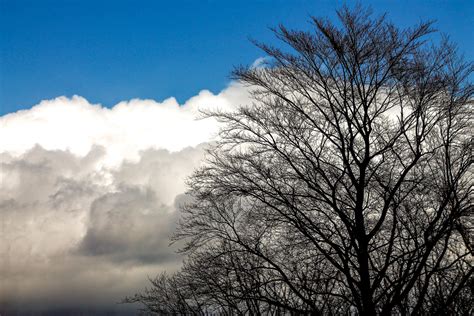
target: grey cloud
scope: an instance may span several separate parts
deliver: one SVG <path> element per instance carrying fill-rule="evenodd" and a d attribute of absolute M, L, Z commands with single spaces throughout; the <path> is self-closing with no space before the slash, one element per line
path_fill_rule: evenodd
<path fill-rule="evenodd" d="M 114 170 L 102 165 L 107 150 L 96 146 L 83 158 L 66 151 L 57 151 L 46 150 L 38 146 L 18 157 L 6 153 L 0 154 L 1 167 L 0 216 L 0 310 L 11 309 L 16 310 L 21 309 L 68 308 L 82 306 L 123 308 L 115 305 L 118 300 L 147 285 L 147 276 L 152 276 L 164 270 L 172 271 L 179 267 L 181 260 L 173 247 L 168 247 L 170 235 L 173 231 L 178 215 L 175 205 L 185 198 L 183 194 L 185 190 L 184 180 L 199 164 L 203 156 L 205 145 L 174 152 L 152 149 L 141 152 L 138 160 L 125 162 Z"/>
<path fill-rule="evenodd" d="M 158 199 L 164 204 L 171 205 L 174 203 L 174 198 L 179 194 L 184 192 L 186 188 L 185 184 L 185 180 L 193 171 L 200 162 L 204 153 L 205 145 L 201 145 L 196 147 L 187 147 L 181 151 L 172 153 L 166 150 L 148 150 L 141 152 L 139 163 L 125 162 L 118 171 L 114 173 L 114 177 L 118 183 L 125 183 L 136 186 L 154 188 Z"/>
<path fill-rule="evenodd" d="M 121 187 L 118 192 L 107 194 L 94 201 L 91 207 L 87 232 L 79 247 L 79 253 L 86 255 L 103 256 L 118 262 L 126 261 L 152 263 L 161 263 L 173 260 L 177 260 L 177 256 L 168 247 L 168 239 L 175 226 L 177 214 L 172 206 L 162 204 L 153 190 L 149 188 L 129 187 Z"/>

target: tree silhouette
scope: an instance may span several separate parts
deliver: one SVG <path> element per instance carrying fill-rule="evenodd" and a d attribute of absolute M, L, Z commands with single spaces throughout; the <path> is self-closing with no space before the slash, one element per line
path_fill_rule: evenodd
<path fill-rule="evenodd" d="M 423 23 L 408 29 L 399 29 L 383 16 L 374 18 L 368 9 L 359 8 L 338 10 L 339 24 L 321 18 L 312 18 L 312 32 L 290 30 L 282 26 L 274 30 L 277 38 L 287 44 L 285 50 L 255 42 L 269 57 L 262 67 L 238 67 L 233 73 L 234 78 L 250 88 L 255 103 L 241 106 L 235 111 L 206 113 L 224 123 L 217 144 L 209 150 L 207 163 L 189 179 L 189 194 L 194 200 L 182 208 L 182 218 L 174 240 L 185 240 L 187 258 L 182 270 L 173 276 L 163 275 L 153 281 L 153 287 L 128 300 L 143 302 L 147 312 L 190 314 L 345 314 L 373 315 L 380 314 L 472 314 L 473 285 L 472 127 L 473 85 L 468 81 L 474 66 L 458 57 L 454 45 L 443 37 L 437 46 L 428 41 L 432 23 Z"/>

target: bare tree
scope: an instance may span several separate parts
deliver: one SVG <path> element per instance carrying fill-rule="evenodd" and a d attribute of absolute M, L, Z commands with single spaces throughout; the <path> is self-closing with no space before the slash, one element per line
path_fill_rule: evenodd
<path fill-rule="evenodd" d="M 473 85 L 468 81 L 474 66 L 459 58 L 453 45 L 444 37 L 437 46 L 426 40 L 431 31 L 431 23 L 422 23 L 412 28 L 401 30 L 382 17 L 374 18 L 368 10 L 359 7 L 354 10 L 344 8 L 338 12 L 340 27 L 325 19 L 312 18 L 312 32 L 294 31 L 281 26 L 273 32 L 288 46 L 288 50 L 256 43 L 270 58 L 262 68 L 240 67 L 233 72 L 234 78 L 250 87 L 255 101 L 232 112 L 207 113 L 224 123 L 218 143 L 210 150 L 207 164 L 189 179 L 190 193 L 194 200 L 182 210 L 182 219 L 175 240 L 186 239 L 188 259 L 182 271 L 165 282 L 179 282 L 169 290 L 157 285 L 166 295 L 181 288 L 186 288 L 184 300 L 192 306 L 187 313 L 198 307 L 203 311 L 227 314 L 298 313 L 325 314 L 357 313 L 363 315 L 390 314 L 469 314 L 473 312 L 473 212 L 472 127 Z"/>

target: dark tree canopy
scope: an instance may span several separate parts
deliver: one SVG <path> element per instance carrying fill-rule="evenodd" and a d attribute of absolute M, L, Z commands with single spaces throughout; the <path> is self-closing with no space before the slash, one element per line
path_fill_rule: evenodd
<path fill-rule="evenodd" d="M 431 23 L 423 23 L 408 29 L 399 29 L 383 16 L 374 18 L 368 10 L 359 8 L 338 10 L 338 25 L 326 19 L 312 18 L 312 32 L 293 31 L 281 26 L 273 32 L 289 49 L 280 49 L 256 42 L 269 58 L 263 67 L 239 67 L 233 73 L 233 78 L 250 87 L 255 103 L 241 106 L 235 111 L 207 113 L 224 123 L 217 144 L 209 150 L 207 163 L 189 179 L 191 202 L 182 209 L 182 218 L 174 240 L 185 240 L 187 258 L 181 271 L 171 276 L 163 275 L 154 280 L 151 288 L 129 300 L 144 303 L 146 312 L 162 314 L 278 314 L 282 313 L 327 314 L 469 314 L 473 312 L 473 132 L 473 86 L 469 81 L 474 67 L 459 57 L 454 46 L 445 37 L 436 46 L 430 41 Z"/>

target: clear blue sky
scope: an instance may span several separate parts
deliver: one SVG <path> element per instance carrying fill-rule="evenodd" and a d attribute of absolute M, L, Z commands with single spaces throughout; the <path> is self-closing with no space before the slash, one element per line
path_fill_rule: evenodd
<path fill-rule="evenodd" d="M 248 40 L 248 36 L 266 42 L 275 42 L 269 27 L 282 23 L 291 27 L 306 28 L 309 15 L 335 17 L 334 11 L 343 2 L 337 1 L 296 0 L 292 1 L 205 1 L 144 1 L 30 0 L 0 0 L 0 45 L 1 49 L 0 72 L 0 115 L 33 106 L 41 100 L 63 95 L 70 96 L 75 94 L 83 96 L 92 102 L 111 106 L 120 101 L 135 98 L 152 98 L 158 101 L 174 95 L 181 103 L 204 88 L 218 93 L 229 81 L 228 75 L 233 65 L 249 64 L 262 55 Z M 451 36 L 468 60 L 473 60 L 474 1 L 387 1 L 362 1 L 371 5 L 375 13 L 387 12 L 391 20 L 401 26 L 409 26 L 421 20 L 437 19 L 436 27 Z"/>

